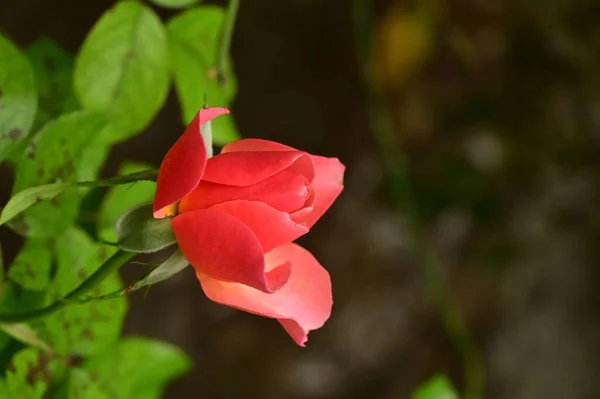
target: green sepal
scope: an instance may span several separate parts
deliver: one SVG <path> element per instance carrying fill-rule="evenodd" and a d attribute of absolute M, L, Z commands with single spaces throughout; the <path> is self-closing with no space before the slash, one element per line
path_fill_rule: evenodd
<path fill-rule="evenodd" d="M 115 226 L 117 241 L 117 245 L 123 250 L 136 253 L 150 253 L 159 251 L 175 243 L 176 239 L 171 227 L 171 223 L 170 218 L 154 219 L 153 214 L 152 203 L 137 206 L 128 210 L 120 217 Z"/>

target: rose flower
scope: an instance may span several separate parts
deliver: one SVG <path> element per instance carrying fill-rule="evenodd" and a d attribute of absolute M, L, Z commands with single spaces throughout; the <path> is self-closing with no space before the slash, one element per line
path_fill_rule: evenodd
<path fill-rule="evenodd" d="M 171 224 L 181 251 L 193 267 L 207 297 L 216 302 L 252 313 L 278 320 L 298 345 L 304 346 L 309 331 L 321 327 L 330 315 L 332 303 L 331 283 L 328 273 L 308 251 L 292 242 L 307 232 L 332 204 L 343 189 L 343 176 L 345 168 L 337 159 L 312 155 L 275 142 L 259 139 L 245 139 L 227 144 L 218 155 L 208 159 L 202 130 L 206 123 L 229 111 L 223 108 L 205 108 L 200 111 L 164 158 L 160 167 L 153 209 L 155 218 L 172 217 Z"/>

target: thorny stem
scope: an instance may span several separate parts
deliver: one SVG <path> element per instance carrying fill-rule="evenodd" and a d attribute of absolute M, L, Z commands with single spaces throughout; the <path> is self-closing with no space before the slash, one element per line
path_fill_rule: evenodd
<path fill-rule="evenodd" d="M 239 0 L 230 0 L 225 20 L 221 34 L 220 41 L 218 48 L 217 67 L 217 78 L 219 83 L 223 88 L 227 83 L 225 73 L 225 68 L 230 49 L 231 41 L 234 29 L 236 19 L 239 7 Z"/>
<path fill-rule="evenodd" d="M 367 0 L 355 0 L 354 4 L 357 54 L 362 68 L 363 78 L 368 97 L 369 114 L 372 131 L 389 175 L 390 193 L 393 201 L 403 210 L 407 221 L 407 225 L 421 269 L 425 279 L 428 294 L 437 311 L 446 331 L 463 361 L 464 372 L 463 383 L 463 399 L 481 399 L 483 395 L 484 378 L 482 361 L 477 345 L 468 330 L 460 309 L 449 291 L 439 260 L 429 246 L 424 226 L 420 218 L 418 208 L 409 179 L 405 155 L 401 147 L 401 142 L 396 137 L 392 120 L 380 91 L 379 82 L 376 75 L 367 68 L 370 63 L 370 42 L 372 23 L 372 11 Z"/>
<path fill-rule="evenodd" d="M 51 314 L 65 307 L 100 285 L 106 278 L 114 273 L 135 255 L 135 253 L 127 252 L 119 249 L 115 254 L 105 261 L 102 266 L 80 285 L 63 298 L 46 307 L 29 312 L 10 314 L 0 314 L 0 323 L 20 323 L 29 322 Z"/>

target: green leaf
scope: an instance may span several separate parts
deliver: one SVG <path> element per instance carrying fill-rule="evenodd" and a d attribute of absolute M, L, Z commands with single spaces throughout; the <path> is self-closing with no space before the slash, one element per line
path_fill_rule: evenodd
<path fill-rule="evenodd" d="M 53 183 L 29 188 L 19 192 L 12 197 L 3 209 L 0 215 L 0 225 L 1 225 L 14 218 L 22 212 L 43 200 L 49 200 L 54 198 L 59 194 L 69 189 L 81 187 L 101 187 L 128 184 L 135 182 L 144 180 L 151 181 L 156 181 L 157 175 L 157 170 L 149 170 L 128 175 L 94 181 L 66 183 Z"/>
<path fill-rule="evenodd" d="M 153 205 L 151 204 L 141 204 L 125 212 L 118 220 L 115 227 L 115 231 L 118 245 L 121 249 L 131 252 L 140 253 L 149 253 L 156 252 L 169 246 L 176 242 L 175 236 L 172 230 L 170 218 L 155 219 L 153 216 Z"/>
<path fill-rule="evenodd" d="M 128 291 L 129 292 L 136 290 L 145 286 L 153 285 L 170 278 L 184 269 L 189 265 L 189 262 L 180 250 L 176 250 L 170 257 L 157 267 L 145 277 L 134 284 Z"/>
<path fill-rule="evenodd" d="M 121 298 L 70 305 L 43 319 L 36 325 L 39 336 L 47 342 L 60 354 L 70 354 L 91 355 L 105 350 L 116 342 L 120 334 L 123 319 L 126 312 L 126 298 Z M 49 296 L 53 301 L 64 297 L 97 270 L 106 259 L 114 253 L 114 249 L 94 243 L 86 233 L 79 229 L 72 227 L 56 238 L 57 272 Z M 99 287 L 90 292 L 90 295 L 97 296 L 120 289 L 122 286 L 118 274 L 114 274 L 103 282 Z"/>
<path fill-rule="evenodd" d="M 34 69 L 39 95 L 39 106 L 34 125 L 40 127 L 47 122 L 62 114 L 71 112 L 78 109 L 78 104 L 73 89 L 72 79 L 74 64 L 74 57 L 63 48 L 54 40 L 47 38 L 41 38 L 32 43 L 25 51 Z"/>
<path fill-rule="evenodd" d="M 95 178 L 107 155 L 113 130 L 103 116 L 84 111 L 78 111 L 61 117 L 45 125 L 32 142 L 33 146 L 17 165 L 15 180 L 13 191 L 18 192 L 27 188 L 57 181 L 66 181 L 87 180 Z M 11 226 L 21 234 L 33 237 L 51 237 L 59 234 L 72 224 L 77 216 L 81 193 L 72 189 L 49 202 L 42 202 L 33 206 L 25 212 L 19 220 L 15 220 Z"/>
<path fill-rule="evenodd" d="M 10 154 L 26 137 L 32 126 L 37 108 L 37 92 L 33 70 L 27 58 L 9 41 L 0 35 L 0 162 L 6 159 Z"/>
<path fill-rule="evenodd" d="M 1 241 L 0 243 L 0 288 L 1 286 L 1 285 L 5 280 L 5 276 L 4 259 Z M 0 297 L 2 296 L 0 292 Z"/>
<path fill-rule="evenodd" d="M 236 93 L 237 85 L 230 60 L 226 64 L 225 76 L 227 81 L 226 88 L 220 87 L 216 74 L 216 50 L 224 21 L 225 14 L 222 8 L 214 6 L 202 6 L 187 11 L 173 17 L 167 24 L 167 31 L 172 60 L 172 66 L 177 94 L 182 106 L 182 120 L 186 125 L 191 121 L 200 108 L 204 106 L 205 96 L 210 106 L 221 106 L 226 107 L 230 105 Z M 223 115 L 213 121 L 212 127 L 214 143 L 220 145 L 240 138 L 230 115 Z"/>
<path fill-rule="evenodd" d="M 45 292 L 41 291 L 25 289 L 16 283 L 10 280 L 8 280 L 0 285 L 0 308 L 2 312 L 21 313 L 38 309 L 46 304 Z"/>
<path fill-rule="evenodd" d="M 183 8 L 188 7 L 200 2 L 202 0 L 149 0 L 153 3 L 159 6 L 167 8 Z"/>
<path fill-rule="evenodd" d="M 8 387 L 4 379 L 0 378 L 0 397 L 3 398 L 12 399 L 8 396 L 10 393 Z"/>
<path fill-rule="evenodd" d="M 114 298 L 121 297 L 144 287 L 148 287 L 170 278 L 174 275 L 180 272 L 190 264 L 180 250 L 176 250 L 171 256 L 145 276 L 129 286 L 125 288 L 97 297 L 92 296 L 82 299 L 82 303 L 99 300 L 104 300 Z"/>
<path fill-rule="evenodd" d="M 412 399 L 459 399 L 448 377 L 444 375 L 436 375 L 420 386 L 413 392 Z"/>
<path fill-rule="evenodd" d="M 169 57 L 165 30 L 160 20 L 151 9 L 139 2 L 131 1 L 124 1 L 118 3 L 104 14 L 89 33 L 76 60 L 74 79 L 76 93 L 84 108 L 105 114 L 121 131 L 121 140 L 127 139 L 148 125 L 165 101 L 169 85 Z"/>
<path fill-rule="evenodd" d="M 2 352 L 4 352 L 8 344 L 11 343 L 12 338 L 7 334 L 4 332 L 0 332 L 0 364 L 2 364 Z M 0 398 L 2 397 L 0 394 Z"/>
<path fill-rule="evenodd" d="M 83 370 L 76 368 L 69 371 L 68 389 L 67 398 L 80 399 L 112 399 L 116 397 L 106 390 L 103 390 L 94 380 L 90 374 Z"/>
<path fill-rule="evenodd" d="M 101 246 L 93 241 L 85 232 L 76 227 L 72 227 L 56 238 L 55 251 L 57 266 L 56 276 L 53 282 L 52 290 L 52 294 L 59 298 L 63 298 L 91 274 L 101 264 L 104 259 L 108 258 L 108 254 L 98 254 Z"/>
<path fill-rule="evenodd" d="M 61 365 L 57 362 L 51 359 L 48 354 L 43 353 L 34 348 L 26 348 L 17 353 L 13 358 L 7 368 L 5 390 L 8 391 L 8 398 L 21 399 L 42 399 L 51 381 L 63 371 Z"/>
<path fill-rule="evenodd" d="M 83 370 L 89 373 L 93 380 L 104 390 L 112 393 L 111 398 L 158 399 L 168 382 L 183 375 L 191 366 L 190 360 L 177 348 L 165 343 L 153 340 L 138 338 L 129 338 L 120 341 L 108 350 L 99 354 L 82 365 Z"/>
<path fill-rule="evenodd" d="M 9 278 L 25 288 L 32 290 L 45 290 L 51 281 L 52 253 L 48 242 L 44 239 L 29 238 L 25 242 L 24 246 L 18 254 L 10 268 L 8 274 Z"/>
<path fill-rule="evenodd" d="M 43 38 L 37 40 L 24 51 L 29 59 L 34 70 L 39 96 L 38 110 L 35 119 L 32 130 L 25 140 L 13 151 L 9 159 L 11 163 L 17 164 L 23 155 L 28 144 L 34 136 L 37 130 L 52 119 L 62 114 L 74 111 L 79 108 L 72 86 L 72 78 L 74 57 L 63 49 L 59 44 L 50 39 Z"/>
<path fill-rule="evenodd" d="M 117 240 L 115 232 L 115 225 L 120 216 L 129 209 L 137 205 L 151 201 L 154 195 L 156 183 L 149 181 L 140 181 L 133 184 L 113 187 L 106 195 L 100 209 L 100 215 L 98 221 L 98 232 L 100 237 L 107 242 L 114 242 Z M 123 164 L 119 171 L 119 175 L 125 175 L 150 169 L 150 165 L 132 162 Z"/>
<path fill-rule="evenodd" d="M 27 209 L 45 199 L 47 200 L 55 197 L 67 189 L 72 187 L 72 184 L 66 183 L 54 183 L 51 184 L 33 187 L 22 191 L 14 195 L 4 207 L 0 216 L 0 225 L 1 225 L 12 219 Z"/>
<path fill-rule="evenodd" d="M 35 347 L 43 351 L 51 354 L 54 353 L 53 349 L 46 343 L 40 339 L 32 329 L 26 324 L 0 324 L 0 329 L 10 336 L 25 344 Z"/>

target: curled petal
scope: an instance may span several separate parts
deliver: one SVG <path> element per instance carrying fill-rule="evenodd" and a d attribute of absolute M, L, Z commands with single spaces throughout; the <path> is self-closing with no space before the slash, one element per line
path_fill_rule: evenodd
<path fill-rule="evenodd" d="M 252 230 L 241 221 L 234 217 L 225 213 L 214 210 L 195 210 L 180 214 L 173 219 L 171 223 L 180 249 L 198 273 L 204 274 L 216 279 L 245 285 L 267 293 L 274 292 L 286 283 L 290 273 L 290 265 L 285 261 L 266 271 L 262 247 Z"/>
<path fill-rule="evenodd" d="M 320 328 L 330 316 L 332 305 L 332 296 L 330 278 L 328 273 L 308 251 L 294 243 L 281 246 L 270 252 L 265 257 L 267 268 L 286 262 L 291 262 L 291 274 L 287 283 L 275 293 L 267 294 L 243 285 L 216 280 L 200 273 L 196 273 L 208 298 L 216 302 L 255 314 L 277 319 L 298 345 L 304 346 L 307 340 L 309 331 Z"/>
<path fill-rule="evenodd" d="M 300 211 L 297 215 L 293 215 L 294 220 L 300 223 L 306 223 L 309 228 L 322 216 L 333 203 L 343 190 L 343 179 L 345 170 L 345 166 L 336 158 L 329 158 L 318 156 L 311 156 L 315 170 L 315 178 L 311 185 L 313 197 L 312 211 L 308 213 Z"/>
<path fill-rule="evenodd" d="M 305 225 L 295 223 L 290 217 L 288 213 L 279 211 L 261 202 L 237 200 L 214 205 L 210 209 L 225 213 L 232 216 L 241 221 L 252 230 L 254 234 L 260 243 L 265 253 L 279 246 L 293 241 L 310 231 Z"/>
<path fill-rule="evenodd" d="M 291 147 L 275 142 L 267 140 L 261 139 L 250 138 L 236 141 L 227 144 L 222 148 L 221 154 L 229 152 L 254 151 L 298 151 Z"/>
<path fill-rule="evenodd" d="M 201 125 L 221 115 L 230 113 L 226 108 L 202 108 L 191 122 L 177 141 L 166 154 L 160 166 L 153 208 L 154 217 L 161 218 L 173 214 L 173 205 L 179 201 L 193 190 L 201 180 L 205 169 L 207 158 L 207 152 L 201 132 Z"/>
<path fill-rule="evenodd" d="M 295 221 L 301 221 L 307 218 L 309 214 L 313 211 L 313 208 L 315 200 L 315 196 L 311 187 L 309 193 L 304 204 L 300 209 L 294 212 L 290 213 L 290 217 Z"/>
<path fill-rule="evenodd" d="M 286 212 L 294 212 L 302 208 L 306 202 L 310 192 L 308 182 L 302 175 L 285 170 L 256 184 L 245 186 L 233 186 L 201 181 L 197 188 L 183 199 L 179 207 L 180 213 L 196 209 L 204 209 L 216 204 L 228 201 L 239 200 L 259 201 L 267 204 L 278 210 Z"/>
<path fill-rule="evenodd" d="M 302 174 L 310 183 L 314 177 L 314 170 L 311 158 L 309 154 L 299 151 L 262 151 L 258 152 L 246 151 L 240 152 L 228 152 L 217 155 L 208 160 L 204 174 L 203 180 L 214 183 L 236 186 L 246 186 L 255 184 L 272 176 L 286 169 L 291 172 Z"/>

